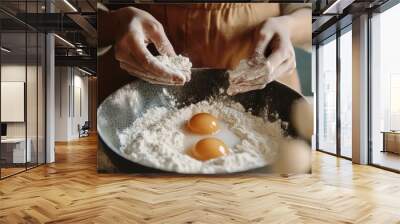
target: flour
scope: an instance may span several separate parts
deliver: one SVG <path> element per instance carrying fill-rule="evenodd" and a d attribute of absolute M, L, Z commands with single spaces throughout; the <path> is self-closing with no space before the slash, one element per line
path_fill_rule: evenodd
<path fill-rule="evenodd" d="M 228 71 L 229 75 L 229 86 L 227 90 L 227 95 L 234 95 L 238 92 L 236 91 L 242 87 L 236 83 L 245 79 L 248 80 L 246 85 L 259 85 L 260 80 L 261 76 L 267 78 L 266 74 L 271 74 L 271 68 L 270 63 L 263 60 L 264 56 L 258 56 L 254 61 L 246 59 L 241 60 L 236 68 Z"/>
<path fill-rule="evenodd" d="M 162 63 L 160 64 L 162 64 L 171 69 L 176 71 L 177 70 L 182 72 L 183 74 L 190 75 L 192 64 L 188 58 L 181 55 L 172 56 L 160 55 L 155 57 Z"/>
<path fill-rule="evenodd" d="M 241 104 L 224 100 L 212 100 L 208 101 L 203 101 L 181 108 L 154 107 L 146 111 L 143 116 L 136 120 L 126 129 L 118 133 L 121 147 L 120 148 L 121 152 L 134 161 L 144 165 L 164 170 L 173 171 L 181 173 L 199 173 L 206 174 L 238 172 L 261 167 L 273 163 L 276 158 L 280 143 L 285 139 L 281 126 L 281 122 L 277 121 L 272 123 L 245 111 Z M 230 149 L 229 155 L 206 161 L 199 161 L 189 156 L 186 152 L 184 145 L 185 138 L 187 137 L 182 127 L 193 115 L 200 112 L 207 112 L 211 114 L 227 124 L 232 132 L 239 137 L 240 141 Z"/>

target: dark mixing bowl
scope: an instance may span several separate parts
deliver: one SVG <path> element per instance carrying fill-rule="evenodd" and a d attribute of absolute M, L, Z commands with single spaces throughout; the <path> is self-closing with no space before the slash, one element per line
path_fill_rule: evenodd
<path fill-rule="evenodd" d="M 192 69 L 192 78 L 190 82 L 183 86 L 169 86 L 153 85 L 143 81 L 138 80 L 126 85 L 115 92 L 105 99 L 99 107 L 97 112 L 98 122 L 97 127 L 100 138 L 105 145 L 115 153 L 128 160 L 130 159 L 120 151 L 120 145 L 117 132 L 126 128 L 149 108 L 156 106 L 172 106 L 175 99 L 180 108 L 181 107 L 217 96 L 225 95 L 225 91 L 228 86 L 228 75 L 226 70 L 210 69 Z M 257 116 L 261 116 L 268 120 L 273 121 L 278 118 L 287 122 L 286 130 L 287 134 L 294 137 L 298 137 L 296 130 L 291 124 L 290 117 L 293 102 L 304 97 L 302 95 L 283 84 L 275 81 L 270 83 L 263 90 L 258 90 L 227 97 L 242 104 L 246 109 L 250 109 L 253 114 Z M 130 161 L 133 167 L 137 166 L 137 161 Z M 173 170 L 163 170 L 166 171 L 175 171 Z"/>

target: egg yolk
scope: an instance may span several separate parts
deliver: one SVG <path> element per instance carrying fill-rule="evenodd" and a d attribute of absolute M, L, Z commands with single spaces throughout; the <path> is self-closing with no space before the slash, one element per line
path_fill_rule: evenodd
<path fill-rule="evenodd" d="M 203 161 L 223 156 L 227 154 L 228 154 L 228 148 L 225 144 L 224 142 L 219 139 L 215 138 L 206 138 L 197 142 L 195 146 L 191 151 L 192 156 L 196 159 L 199 160 Z"/>
<path fill-rule="evenodd" d="M 217 132 L 219 129 L 217 122 L 217 118 L 212 115 L 208 113 L 199 113 L 192 116 L 192 118 L 188 121 L 187 125 L 190 131 L 191 131 L 197 134 L 211 134 Z"/>

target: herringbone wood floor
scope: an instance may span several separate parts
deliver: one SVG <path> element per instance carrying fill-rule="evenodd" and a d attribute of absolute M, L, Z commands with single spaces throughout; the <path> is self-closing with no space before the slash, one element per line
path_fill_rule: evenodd
<path fill-rule="evenodd" d="M 300 175 L 287 178 L 275 176 L 261 177 L 216 177 L 212 178 L 200 177 L 151 177 L 116 174 L 96 174 L 96 141 L 93 136 L 80 141 L 57 145 L 57 163 L 43 166 L 19 175 L 0 181 L 0 223 L 164 223 L 334 223 L 400 223 L 400 175 L 367 166 L 352 165 L 349 161 L 320 153 L 314 153 L 313 175 Z"/>

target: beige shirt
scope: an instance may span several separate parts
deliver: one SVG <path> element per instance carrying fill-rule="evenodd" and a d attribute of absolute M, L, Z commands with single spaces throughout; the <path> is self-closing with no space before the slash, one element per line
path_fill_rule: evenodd
<path fill-rule="evenodd" d="M 242 58 L 247 58 L 253 53 L 255 45 L 255 31 L 265 21 L 269 18 L 289 14 L 300 8 L 309 7 L 312 5 L 299 3 L 293 4 L 263 3 L 198 3 L 196 4 L 154 4 L 139 6 L 141 8 L 151 13 L 156 19 L 162 23 L 167 34 L 176 52 L 188 56 L 195 67 L 234 68 Z"/>
<path fill-rule="evenodd" d="M 169 39 L 177 53 L 189 57 L 194 67 L 218 68 L 227 69 L 235 68 L 241 59 L 248 58 L 252 55 L 256 44 L 255 37 L 256 30 L 269 18 L 289 14 L 301 8 L 311 8 L 311 3 L 291 3 L 287 4 L 269 3 L 209 3 L 175 4 L 177 3 L 163 4 L 158 3 L 156 4 L 135 4 L 133 6 L 147 11 L 154 16 L 157 20 L 161 22 Z M 296 71 L 294 73 L 278 80 L 300 91 L 300 86 Z"/>

